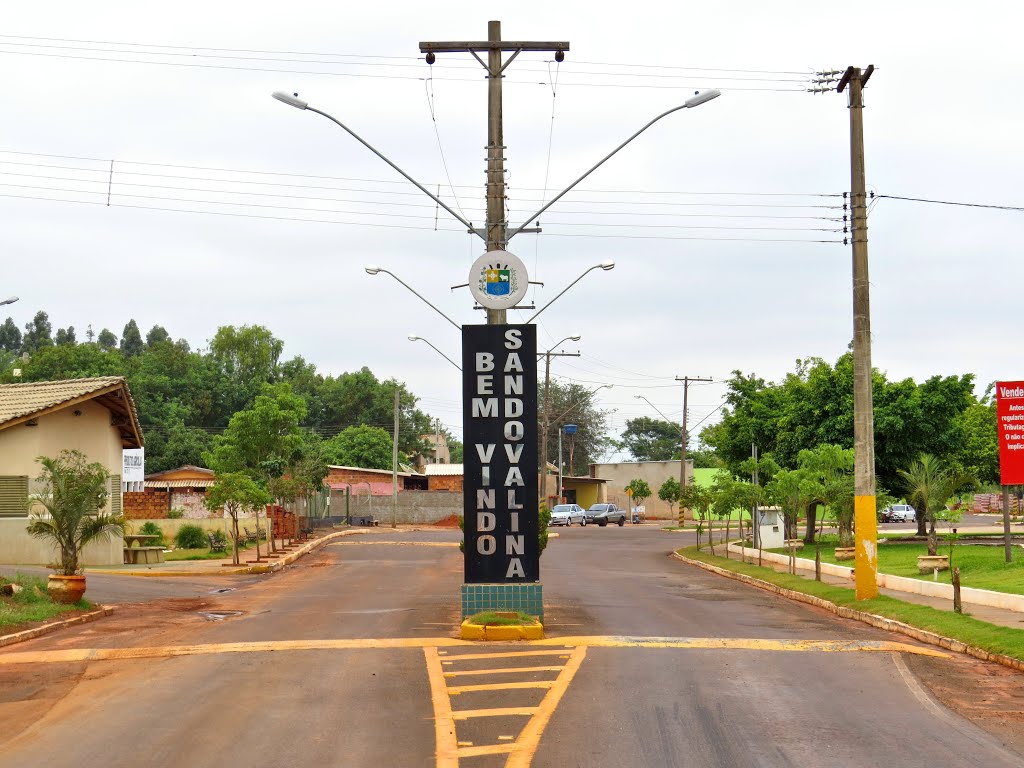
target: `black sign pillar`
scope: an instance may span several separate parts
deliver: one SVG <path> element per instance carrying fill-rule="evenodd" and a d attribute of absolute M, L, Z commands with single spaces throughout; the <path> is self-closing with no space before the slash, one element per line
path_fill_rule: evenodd
<path fill-rule="evenodd" d="M 539 582 L 537 427 L 537 380 L 536 327 L 532 325 L 463 325 L 464 499 L 465 584 L 519 584 Z"/>

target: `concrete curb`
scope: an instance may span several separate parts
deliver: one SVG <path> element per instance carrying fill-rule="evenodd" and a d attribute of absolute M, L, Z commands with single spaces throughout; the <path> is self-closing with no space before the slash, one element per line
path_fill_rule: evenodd
<path fill-rule="evenodd" d="M 995 654 L 957 640 L 911 626 L 902 622 L 835 604 L 825 599 L 781 587 L 772 583 L 689 558 L 674 552 L 671 557 L 687 564 L 773 593 L 788 599 L 819 607 L 841 617 L 856 620 L 884 630 L 902 634 L 925 643 L 951 651 L 968 655 L 981 660 L 992 662 L 1020 671 L 1024 673 L 1024 661 L 1001 654 Z"/>
<path fill-rule="evenodd" d="M 161 570 L 133 571 L 122 570 L 88 569 L 88 573 L 97 574 L 151 578 L 226 575 L 245 575 L 273 573 L 294 562 L 299 557 L 332 540 L 345 536 L 369 533 L 369 530 L 349 530 L 333 532 L 322 537 L 308 542 L 298 549 L 278 561 L 255 565 L 241 566 L 236 568 L 198 569 L 173 571 Z"/>
<path fill-rule="evenodd" d="M 467 618 L 460 626 L 460 638 L 464 640 L 495 641 L 503 642 L 525 640 L 540 640 L 544 639 L 543 625 L 539 623 L 532 625 L 509 625 L 495 626 L 474 624 Z"/>
<path fill-rule="evenodd" d="M 64 628 L 78 624 L 90 622 L 106 616 L 112 615 L 115 610 L 115 606 L 102 606 L 98 610 L 67 619 L 49 623 L 35 628 L 8 635 L 0 636 L 0 647 L 4 647 L 46 635 Z"/>

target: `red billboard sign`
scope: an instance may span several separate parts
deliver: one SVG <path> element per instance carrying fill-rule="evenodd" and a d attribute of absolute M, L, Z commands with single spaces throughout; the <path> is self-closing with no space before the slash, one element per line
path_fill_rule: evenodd
<path fill-rule="evenodd" d="M 1024 484 L 1024 380 L 1013 382 L 996 382 L 998 431 L 1001 483 L 1005 485 L 1013 485 Z"/>

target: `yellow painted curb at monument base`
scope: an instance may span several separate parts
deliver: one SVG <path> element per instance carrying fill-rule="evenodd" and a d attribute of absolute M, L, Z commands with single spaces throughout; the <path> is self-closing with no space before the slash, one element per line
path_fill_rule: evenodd
<path fill-rule="evenodd" d="M 902 634 L 927 644 L 995 663 L 1024 672 L 1024 661 L 1006 655 L 993 653 L 958 640 L 912 626 L 899 621 L 838 605 L 822 598 L 782 587 L 769 582 L 686 557 L 674 551 L 672 557 L 685 563 L 774 593 L 786 598 L 819 607 L 839 616 L 863 622 L 880 629 Z"/>
<path fill-rule="evenodd" d="M 493 641 L 517 641 L 524 640 L 531 641 L 544 639 L 543 625 L 538 622 L 532 625 L 503 625 L 499 626 L 474 624 L 468 619 L 462 623 L 460 630 L 460 638 L 464 640 Z"/>

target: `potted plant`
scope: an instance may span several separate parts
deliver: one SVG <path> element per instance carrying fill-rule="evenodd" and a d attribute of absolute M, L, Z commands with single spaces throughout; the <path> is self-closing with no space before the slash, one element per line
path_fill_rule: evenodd
<path fill-rule="evenodd" d="M 48 579 L 48 591 L 55 602 L 74 603 L 80 600 L 86 589 L 85 577 L 79 563 L 82 550 L 89 542 L 105 540 L 116 534 L 123 534 L 125 521 L 122 516 L 109 514 L 103 511 L 108 495 L 109 471 L 99 463 L 90 463 L 81 451 L 64 449 L 56 458 L 37 457 L 44 470 L 36 480 L 40 491 L 29 499 L 30 506 L 34 507 L 27 530 L 31 536 L 50 541 L 58 549 L 60 561 L 50 566 L 56 571 Z"/>

